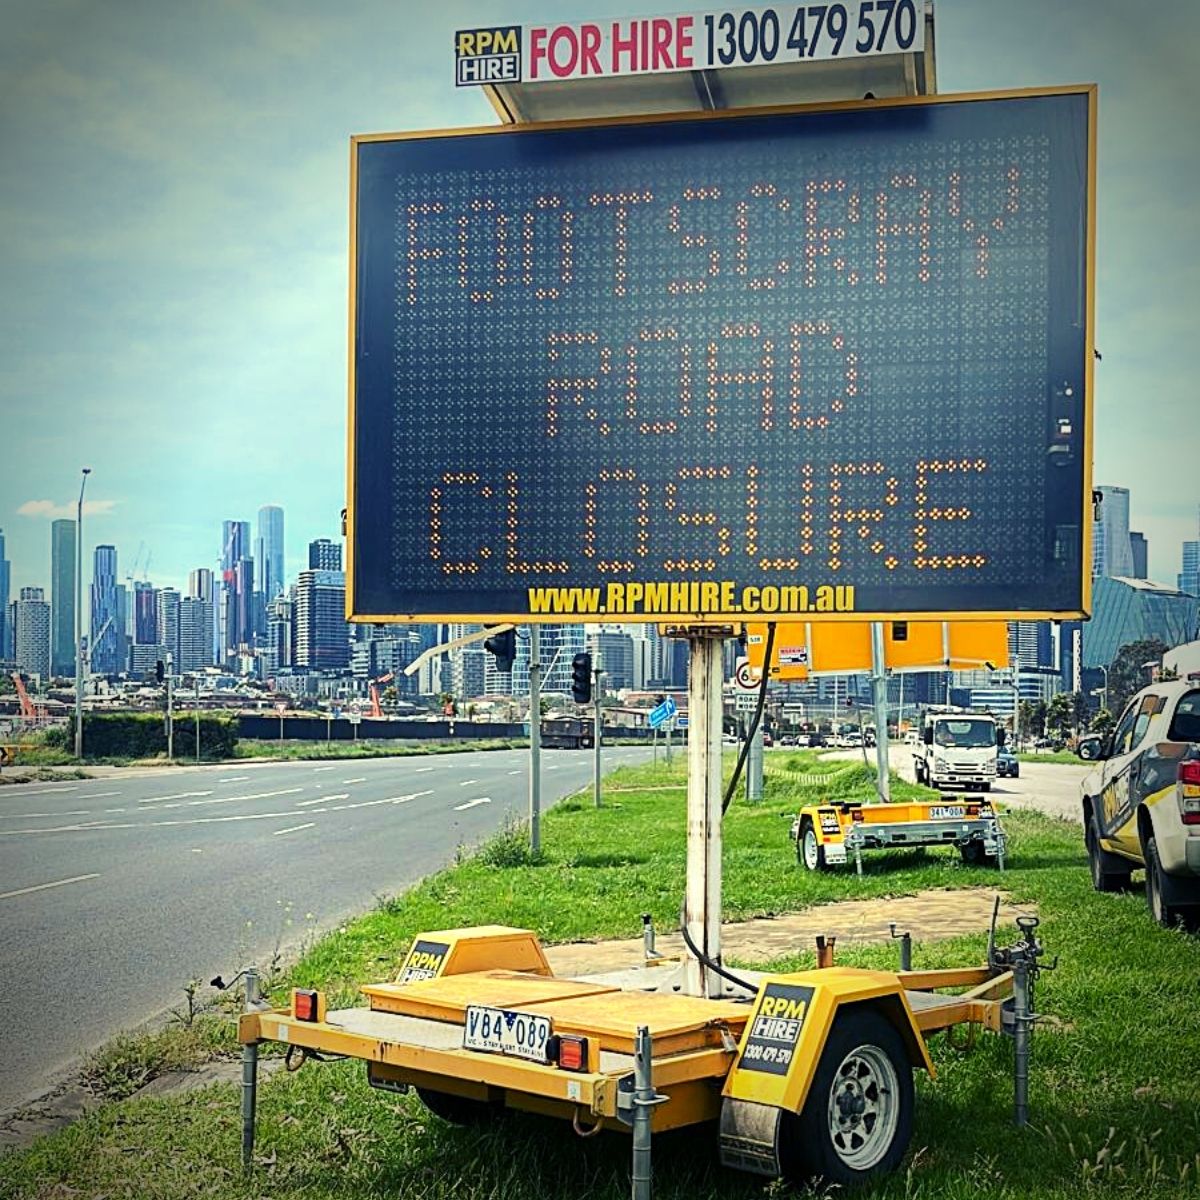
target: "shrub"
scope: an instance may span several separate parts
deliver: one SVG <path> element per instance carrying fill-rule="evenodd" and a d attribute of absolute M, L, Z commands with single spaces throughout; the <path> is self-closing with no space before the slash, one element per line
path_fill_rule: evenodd
<path fill-rule="evenodd" d="M 84 713 L 84 751 L 86 759 L 127 758 L 138 759 L 165 755 L 167 748 L 165 721 L 162 713 Z M 233 757 L 237 743 L 236 720 L 228 716 L 215 714 L 202 714 L 200 718 L 201 758 L 220 759 Z M 179 757 L 191 757 L 194 753 L 195 714 L 178 711 L 175 715 L 175 749 Z M 73 720 L 63 734 L 68 744 L 73 744 L 74 730 Z"/>

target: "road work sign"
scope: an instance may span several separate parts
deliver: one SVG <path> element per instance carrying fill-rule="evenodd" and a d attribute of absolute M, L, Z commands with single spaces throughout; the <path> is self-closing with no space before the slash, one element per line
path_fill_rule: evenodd
<path fill-rule="evenodd" d="M 1063 617 L 1086 612 L 1090 579 L 1091 167 L 1094 91 L 1083 87 L 1045 93 L 884 101 L 814 110 L 706 114 L 359 138 L 353 145 L 351 456 L 348 604 L 357 620 L 593 622 L 908 619 Z"/>

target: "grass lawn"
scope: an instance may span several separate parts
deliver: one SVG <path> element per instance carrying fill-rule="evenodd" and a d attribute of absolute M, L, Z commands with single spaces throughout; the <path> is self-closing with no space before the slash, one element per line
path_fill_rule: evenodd
<path fill-rule="evenodd" d="M 526 739 L 491 738 L 476 740 L 414 741 L 368 740 L 354 741 L 238 739 L 234 757 L 250 759 L 311 760 L 356 758 L 397 757 L 442 753 L 520 748 L 529 744 Z"/>
<path fill-rule="evenodd" d="M 1001 881 L 992 869 L 967 867 L 949 850 L 868 855 L 862 880 L 849 869 L 817 875 L 802 871 L 788 837 L 788 817 L 817 793 L 794 779 L 813 770 L 814 757 L 801 752 L 769 756 L 768 801 L 751 809 L 738 801 L 727 814 L 723 890 L 727 917 L 776 913 L 842 897 L 897 895 L 929 887 L 1004 886 L 1017 902 L 1038 903 L 1046 947 L 1062 957 L 1059 970 L 1042 978 L 1037 1007 L 1056 1021 L 1034 1037 L 1030 1130 L 1012 1128 L 1011 1043 L 985 1034 L 969 1052 L 932 1040 L 939 1080 L 918 1079 L 917 1127 L 905 1168 L 869 1195 L 909 1200 L 1061 1200 L 1096 1197 L 1200 1197 L 1199 1005 L 1200 941 L 1152 926 L 1141 895 L 1102 896 L 1092 892 L 1077 829 L 1030 813 L 1008 815 L 1009 868 Z M 629 1195 L 629 1143 L 616 1135 L 580 1142 L 565 1125 L 521 1116 L 504 1117 L 483 1133 L 453 1129 L 427 1113 L 416 1098 L 383 1095 L 367 1088 L 361 1065 L 341 1061 L 275 1077 L 260 1090 L 259 1173 L 249 1189 L 239 1175 L 239 1088 L 221 1085 L 185 1096 L 105 1105 L 64 1132 L 0 1159 L 0 1196 L 32 1200 L 71 1197 L 182 1200 L 252 1196 L 283 1200 L 612 1198 Z M 547 941 L 638 935 L 644 910 L 665 930 L 677 922 L 684 869 L 684 825 L 683 762 L 664 766 L 623 769 L 608 778 L 606 807 L 594 811 L 588 798 L 564 801 L 545 817 L 543 860 L 530 863 L 518 831 L 503 833 L 477 853 L 315 945 L 277 987 L 298 983 L 330 988 L 334 1004 L 349 1000 L 357 983 L 394 975 L 413 936 L 422 930 L 496 920 L 539 929 Z M 714 1136 L 694 1132 L 660 1137 L 655 1144 L 656 1196 L 663 1200 L 713 1200 L 789 1193 L 717 1167 Z M 978 961 L 985 947 L 983 936 L 915 947 L 917 967 Z M 158 1052 L 128 1044 L 94 1065 L 102 1085 L 120 1095 L 123 1063 Z M 197 1056 L 233 1042 L 211 1014 L 187 1032 Z M 841 963 L 894 965 L 894 947 L 842 947 Z M 820 791 L 868 792 L 868 774 L 857 764 Z M 776 967 L 811 965 L 805 948 Z M 897 781 L 898 798 L 919 790 Z M 143 1060 L 139 1078 L 157 1068 Z"/>

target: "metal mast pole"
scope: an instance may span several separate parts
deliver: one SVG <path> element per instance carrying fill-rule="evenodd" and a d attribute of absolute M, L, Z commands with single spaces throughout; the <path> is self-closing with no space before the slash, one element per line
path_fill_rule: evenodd
<path fill-rule="evenodd" d="M 173 656 L 169 650 L 166 657 L 167 713 L 167 739 L 168 761 L 172 763 L 174 758 L 173 749 L 174 734 L 173 723 Z"/>
<path fill-rule="evenodd" d="M 882 622 L 871 622 L 872 669 L 872 684 L 876 732 L 877 791 L 881 802 L 888 803 L 891 799 L 890 791 L 887 686 L 885 659 L 884 628 Z"/>
<path fill-rule="evenodd" d="M 602 806 L 601 791 L 601 769 L 602 724 L 601 685 L 602 671 L 597 657 L 594 672 L 593 696 L 594 704 L 594 805 L 597 809 Z"/>
<path fill-rule="evenodd" d="M 75 606 L 75 757 L 81 762 L 83 757 L 83 625 L 82 602 L 82 569 L 83 557 L 82 514 L 84 491 L 91 468 L 83 467 L 81 484 L 77 508 Z"/>
<path fill-rule="evenodd" d="M 540 851 L 540 758 L 541 682 L 542 666 L 540 660 L 540 630 L 537 624 L 532 624 L 530 628 L 529 689 L 530 761 L 529 794 L 529 832 L 531 853 L 537 855 Z"/>
<path fill-rule="evenodd" d="M 687 872 L 684 920 L 691 940 L 711 961 L 720 962 L 722 807 L 722 767 L 721 748 L 723 661 L 721 636 L 709 633 L 690 635 L 687 821 Z M 684 993 L 694 996 L 717 997 L 721 996 L 721 978 L 689 954 L 684 961 Z"/>

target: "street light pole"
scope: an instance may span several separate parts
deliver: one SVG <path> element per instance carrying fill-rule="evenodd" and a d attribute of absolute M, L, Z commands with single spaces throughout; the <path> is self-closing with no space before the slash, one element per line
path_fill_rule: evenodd
<path fill-rule="evenodd" d="M 82 574 L 83 554 L 82 515 L 84 492 L 91 469 L 85 466 L 82 470 L 81 485 L 77 504 L 75 606 L 75 758 L 82 762 L 83 754 L 83 624 L 82 601 Z"/>

